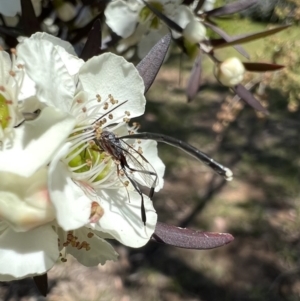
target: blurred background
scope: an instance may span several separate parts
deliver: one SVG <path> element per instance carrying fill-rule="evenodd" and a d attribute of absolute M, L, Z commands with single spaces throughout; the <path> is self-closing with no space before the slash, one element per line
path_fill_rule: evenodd
<path fill-rule="evenodd" d="M 179 226 L 214 232 L 230 232 L 236 239 L 228 245 L 214 250 L 200 251 L 180 249 L 150 242 L 143 249 L 129 249 L 114 242 L 115 247 L 120 256 L 120 261 L 93 268 L 85 268 L 69 257 L 67 263 L 59 263 L 48 273 L 50 290 L 47 300 L 102 301 L 106 300 L 127 301 L 231 301 L 300 300 L 300 264 L 299 260 L 300 242 L 300 142 L 300 114 L 299 110 L 300 92 L 300 5 L 299 1 L 267 0 L 242 14 L 217 22 L 230 35 L 259 31 L 281 23 L 292 22 L 293 26 L 278 34 L 243 45 L 253 61 L 270 62 L 287 65 L 285 69 L 274 73 L 252 74 L 246 78 L 245 84 L 270 111 L 268 116 L 257 113 L 249 106 L 245 106 L 226 88 L 219 85 L 213 75 L 213 64 L 208 60 L 204 60 L 202 84 L 198 96 L 190 103 L 186 103 L 185 88 L 193 62 L 182 55 L 179 49 L 174 48 L 168 61 L 163 66 L 147 95 L 146 114 L 136 120 L 141 123 L 143 131 L 163 133 L 190 143 L 231 169 L 234 174 L 234 180 L 228 183 L 199 163 L 178 150 L 164 145 L 159 145 L 159 154 L 166 165 L 165 186 L 153 199 L 160 221 Z M 30 279 L 0 284 L 0 300 L 43 300 Z M 217 51 L 217 57 L 240 56 L 234 49 L 228 48 Z M 228 1 L 216 1 L 221 5 Z"/>

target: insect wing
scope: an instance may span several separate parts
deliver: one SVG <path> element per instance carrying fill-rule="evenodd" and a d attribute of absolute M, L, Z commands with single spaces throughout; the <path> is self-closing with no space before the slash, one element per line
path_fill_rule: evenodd
<path fill-rule="evenodd" d="M 134 180 L 144 186 L 151 188 L 155 188 L 158 184 L 158 177 L 156 172 L 152 165 L 148 161 L 143 155 L 132 146 L 120 139 L 121 143 L 123 152 L 130 170 L 130 174 Z"/>

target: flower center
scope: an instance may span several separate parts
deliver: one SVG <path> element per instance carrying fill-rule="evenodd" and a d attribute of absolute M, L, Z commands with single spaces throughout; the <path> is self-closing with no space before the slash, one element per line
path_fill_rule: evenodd
<path fill-rule="evenodd" d="M 12 55 L 10 60 L 9 55 L 0 48 L 0 141 L 3 141 L 11 132 L 14 127 L 22 117 L 20 112 L 23 103 L 18 104 L 19 95 L 23 82 L 25 73 L 24 72 L 24 67 L 20 64 L 16 65 L 16 54 L 14 49 L 12 49 Z"/>
<path fill-rule="evenodd" d="M 99 181 L 105 178 L 108 174 L 110 170 L 112 164 L 112 160 L 108 157 L 106 153 L 100 150 L 94 145 L 93 140 L 87 144 L 82 144 L 77 147 L 71 151 L 68 155 L 66 159 L 70 159 L 68 162 L 69 167 L 71 168 L 73 172 L 77 173 L 90 174 L 90 179 L 91 183 Z"/>
<path fill-rule="evenodd" d="M 0 93 L 0 127 L 4 130 L 7 126 L 10 118 L 9 111 L 9 106 L 10 102 Z"/>
<path fill-rule="evenodd" d="M 72 177 L 81 187 L 85 189 L 86 193 L 93 196 L 95 190 L 104 188 L 113 189 L 118 188 L 124 183 L 120 181 L 120 175 L 118 171 L 116 159 L 108 152 L 99 145 L 102 143 L 96 143 L 102 136 L 101 134 L 106 127 L 112 132 L 130 121 L 130 112 L 126 110 L 120 112 L 120 108 L 128 101 L 119 102 L 110 94 L 106 97 L 102 97 L 98 94 L 91 98 L 84 92 L 79 92 L 75 97 L 71 109 L 72 114 L 77 120 L 77 124 L 72 133 L 67 140 L 72 143 L 69 153 L 64 160 L 72 173 Z"/>

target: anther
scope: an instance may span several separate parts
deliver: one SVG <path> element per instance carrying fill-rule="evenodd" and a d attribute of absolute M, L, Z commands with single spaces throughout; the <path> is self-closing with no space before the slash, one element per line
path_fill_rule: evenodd
<path fill-rule="evenodd" d="M 113 119 L 113 114 L 109 114 L 108 117 L 109 119 Z"/>
<path fill-rule="evenodd" d="M 105 102 L 103 108 L 105 110 L 107 110 L 109 105 L 107 102 Z"/>
<path fill-rule="evenodd" d="M 87 235 L 88 238 L 92 238 L 94 235 L 95 234 L 91 232 L 90 231 Z"/>

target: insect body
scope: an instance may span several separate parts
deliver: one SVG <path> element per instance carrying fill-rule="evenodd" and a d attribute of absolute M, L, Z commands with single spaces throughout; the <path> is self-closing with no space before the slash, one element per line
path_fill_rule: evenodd
<path fill-rule="evenodd" d="M 95 139 L 96 145 L 107 153 L 117 162 L 118 174 L 119 176 L 121 170 L 139 194 L 141 198 L 141 214 L 143 223 L 146 224 L 146 217 L 143 194 L 139 186 L 137 178 L 136 173 L 139 175 L 142 180 L 143 185 L 147 185 L 150 189 L 149 195 L 150 199 L 153 197 L 154 191 L 158 181 L 158 177 L 156 173 L 151 165 L 142 154 L 139 153 L 133 148 L 128 144 L 117 137 L 114 133 L 107 130 L 104 130 L 100 135 L 99 139 Z M 142 162 L 135 158 L 134 153 L 142 159 Z M 146 169 L 144 165 L 146 165 L 148 169 Z"/>

